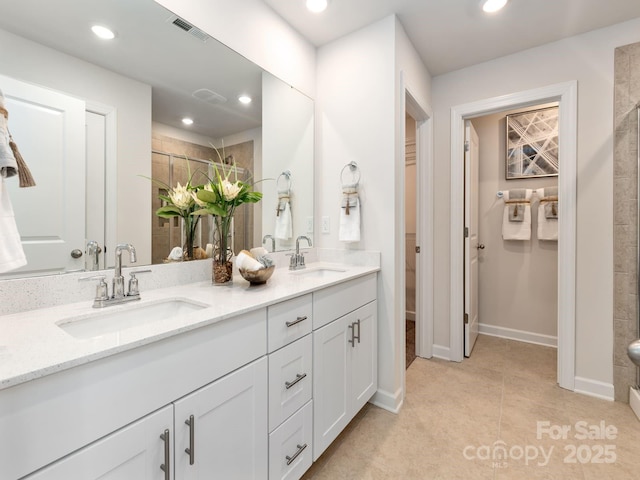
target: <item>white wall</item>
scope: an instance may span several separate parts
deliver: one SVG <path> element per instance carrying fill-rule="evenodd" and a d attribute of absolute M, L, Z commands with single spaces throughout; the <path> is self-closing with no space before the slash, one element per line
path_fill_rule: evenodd
<path fill-rule="evenodd" d="M 517 113 L 513 110 L 472 119 L 472 123 L 479 137 L 479 177 L 478 194 L 479 242 L 485 245 L 485 249 L 479 251 L 479 276 L 478 280 L 479 320 L 482 326 L 504 328 L 541 335 L 536 341 L 554 341 L 545 337 L 557 337 L 557 300 L 558 280 L 557 276 L 558 242 L 538 240 L 536 232 L 539 197 L 534 197 L 531 207 L 532 223 L 532 236 L 530 241 L 506 241 L 502 239 L 502 225 L 504 202 L 495 195 L 497 191 L 518 188 L 534 189 L 557 185 L 558 177 L 531 178 L 524 180 L 505 180 L 506 114 Z M 498 334 L 518 336 L 516 332 L 498 331 Z"/>
<path fill-rule="evenodd" d="M 330 234 L 316 234 L 319 247 L 376 250 L 381 252 L 381 269 L 378 286 L 379 391 L 374 398 L 378 404 L 391 409 L 398 408 L 402 400 L 402 383 L 404 364 L 402 344 L 404 324 L 404 196 L 402 188 L 404 181 L 404 93 L 401 89 L 400 72 L 404 70 L 407 83 L 415 87 L 415 96 L 427 107 L 430 79 L 429 74 L 418 58 L 395 16 L 390 16 L 318 49 L 316 120 L 316 217 L 330 216 Z M 340 175 L 342 169 L 349 161 L 356 161 L 361 171 L 360 189 L 361 207 L 361 241 L 355 244 L 343 244 L 338 241 L 338 223 L 341 196 Z"/>
<path fill-rule="evenodd" d="M 315 94 L 315 48 L 261 0 L 245 0 L 241 1 L 217 0 L 154 0 L 198 27 L 221 42 L 269 72 L 313 98 Z"/>
<path fill-rule="evenodd" d="M 433 78 L 433 89 L 436 193 L 435 214 L 435 276 L 438 280 L 435 293 L 435 343 L 444 346 L 449 344 L 450 265 L 449 261 L 450 133 L 450 108 L 458 105 L 571 80 L 578 80 L 577 249 L 576 322 L 576 376 L 605 383 L 612 383 L 612 319 L 613 265 L 612 257 L 613 111 L 613 56 L 615 47 L 640 40 L 640 19 L 629 21 Z"/>
<path fill-rule="evenodd" d="M 139 264 L 149 264 L 151 260 L 151 217 L 147 214 L 151 209 L 150 182 L 139 175 L 151 176 L 151 87 L 83 61 L 6 32 L 0 29 L 0 73 L 27 82 L 45 87 L 92 102 L 117 108 L 117 181 L 118 187 L 116 241 L 131 243 L 137 248 Z M 141 216 L 135 212 L 145 212 Z"/>

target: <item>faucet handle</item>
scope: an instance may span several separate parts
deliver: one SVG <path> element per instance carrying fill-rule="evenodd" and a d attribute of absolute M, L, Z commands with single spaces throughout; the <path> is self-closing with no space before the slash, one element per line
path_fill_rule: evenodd
<path fill-rule="evenodd" d="M 290 256 L 291 258 L 290 262 L 289 269 L 295 269 L 298 264 L 298 255 L 295 253 L 289 253 L 291 254 L 286 254 L 286 256 Z"/>
<path fill-rule="evenodd" d="M 100 281 L 96 287 L 96 294 L 94 300 L 94 307 L 98 303 L 109 299 L 108 290 L 108 286 L 105 280 L 107 276 L 103 275 L 98 275 L 94 276 L 80 278 L 79 281 L 98 280 Z"/>
<path fill-rule="evenodd" d="M 139 291 L 138 280 L 135 274 L 147 273 L 152 271 L 149 269 L 133 271 L 129 272 L 130 277 L 128 285 L 128 296 L 135 296 L 139 295 Z"/>
<path fill-rule="evenodd" d="M 305 252 L 301 252 L 298 256 L 298 265 L 300 268 L 304 268 L 305 266 L 305 256 L 304 258 Z"/>

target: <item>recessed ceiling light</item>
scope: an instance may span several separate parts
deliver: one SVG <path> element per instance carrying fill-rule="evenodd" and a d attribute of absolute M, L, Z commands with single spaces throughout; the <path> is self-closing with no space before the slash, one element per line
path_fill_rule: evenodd
<path fill-rule="evenodd" d="M 483 0 L 482 7 L 483 11 L 489 13 L 493 13 L 498 11 L 502 9 L 506 4 L 509 0 Z"/>
<path fill-rule="evenodd" d="M 246 95 L 241 95 L 238 97 L 238 101 L 244 104 L 248 104 L 251 103 L 252 100 L 250 96 Z"/>
<path fill-rule="evenodd" d="M 182 119 L 182 123 L 185 125 L 192 125 L 194 123 L 193 119 L 185 117 L 185 118 Z"/>
<path fill-rule="evenodd" d="M 113 39 L 115 38 L 115 34 L 113 31 L 106 27 L 99 25 L 92 25 L 91 29 L 95 35 L 102 39 L 109 40 Z"/>
<path fill-rule="evenodd" d="M 308 10 L 314 13 L 319 13 L 323 11 L 327 8 L 328 2 L 328 0 L 306 0 L 306 5 Z"/>

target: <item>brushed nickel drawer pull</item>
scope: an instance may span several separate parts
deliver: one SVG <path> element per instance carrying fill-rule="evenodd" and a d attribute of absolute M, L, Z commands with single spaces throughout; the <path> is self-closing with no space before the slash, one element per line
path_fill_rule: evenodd
<path fill-rule="evenodd" d="M 189 426 L 189 447 L 185 449 L 185 453 L 189 454 L 189 464 L 194 466 L 195 458 L 195 423 L 194 416 L 190 415 L 189 419 L 185 420 L 185 424 Z"/>
<path fill-rule="evenodd" d="M 160 439 L 162 439 L 164 443 L 164 462 L 166 463 L 160 465 L 160 469 L 164 472 L 164 476 L 165 480 L 170 480 L 170 431 L 167 429 L 165 429 L 163 434 L 160 435 Z"/>
<path fill-rule="evenodd" d="M 296 317 L 298 318 L 294 321 L 289 322 L 289 321 L 286 322 L 286 326 L 289 327 L 293 326 L 307 319 L 309 317 L 305 316 L 301 316 L 303 317 Z"/>
<path fill-rule="evenodd" d="M 290 389 L 292 387 L 307 376 L 306 372 L 302 374 L 296 374 L 296 378 L 294 381 L 290 382 L 285 382 L 286 389 Z"/>
<path fill-rule="evenodd" d="M 361 331 L 361 320 L 359 319 L 355 322 L 356 326 L 357 324 L 358 330 L 357 336 L 355 336 L 355 339 L 357 339 L 359 344 L 360 342 L 361 344 L 361 337 L 360 339 Z"/>
<path fill-rule="evenodd" d="M 350 329 L 351 329 L 351 339 L 348 340 L 348 344 L 349 342 L 355 349 L 355 329 L 354 324 L 355 326 L 355 322 L 354 322 L 347 327 Z"/>
<path fill-rule="evenodd" d="M 297 445 L 298 450 L 296 452 L 292 457 L 286 456 L 287 464 L 288 465 L 290 465 L 302 452 L 307 446 L 306 442 L 304 445 Z"/>

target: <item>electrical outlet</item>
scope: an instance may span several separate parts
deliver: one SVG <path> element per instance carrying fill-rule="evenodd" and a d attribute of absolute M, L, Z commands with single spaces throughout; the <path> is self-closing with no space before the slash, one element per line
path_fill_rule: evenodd
<path fill-rule="evenodd" d="M 306 219 L 307 225 L 306 229 L 307 233 L 313 233 L 313 218 L 312 216 L 308 216 Z"/>
<path fill-rule="evenodd" d="M 330 217 L 328 216 L 323 216 L 322 219 L 322 233 L 325 234 L 329 234 L 330 232 Z"/>

